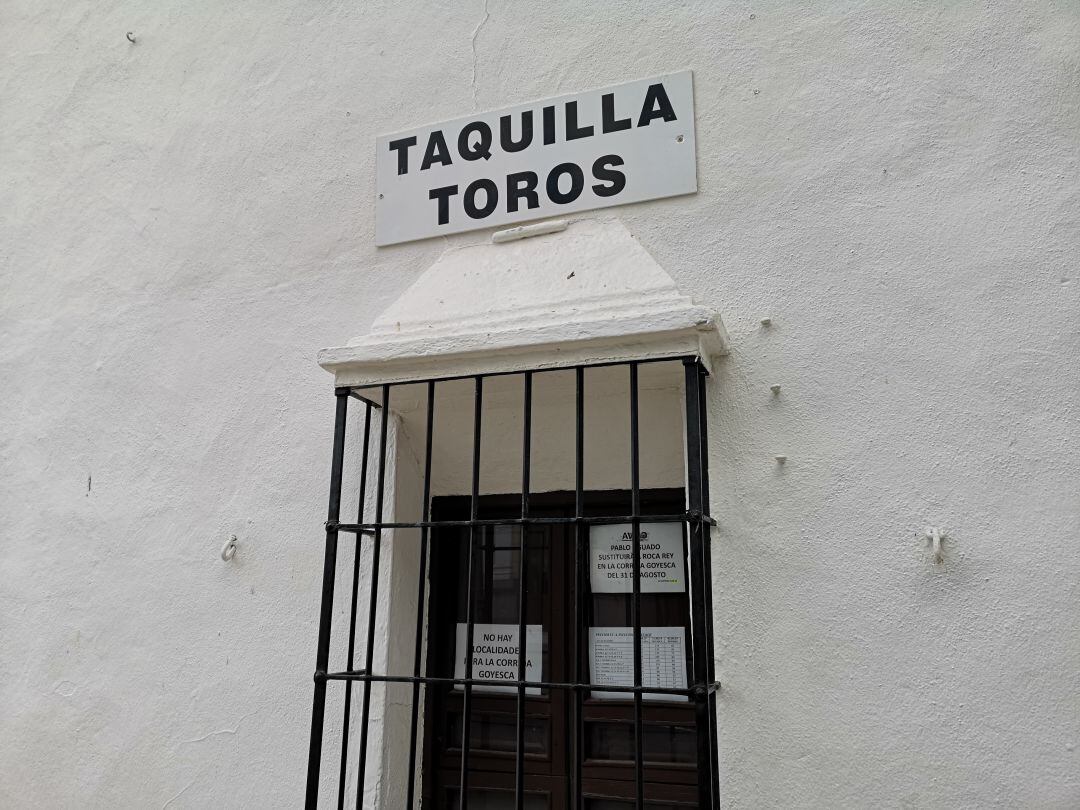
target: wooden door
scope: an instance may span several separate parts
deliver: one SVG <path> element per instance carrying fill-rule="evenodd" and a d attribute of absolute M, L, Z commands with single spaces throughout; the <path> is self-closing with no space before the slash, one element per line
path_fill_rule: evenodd
<path fill-rule="evenodd" d="M 630 627 L 630 597 L 622 594 L 591 594 L 586 573 L 585 616 L 578 627 L 575 614 L 575 526 L 571 524 L 481 526 L 474 529 L 473 622 L 517 629 L 520 558 L 523 536 L 526 559 L 526 624 L 542 628 L 541 672 L 531 671 L 528 679 L 559 683 L 574 682 L 575 642 L 579 642 L 584 682 L 589 682 L 589 627 Z M 526 697 L 524 762 L 527 810 L 624 810 L 635 806 L 633 701 L 585 694 L 582 703 L 582 737 L 578 743 L 574 690 L 545 689 Z M 696 734 L 692 704 L 682 700 L 647 700 L 643 710 L 646 806 L 651 810 L 696 807 Z M 514 806 L 517 693 L 513 687 L 500 692 L 473 687 L 469 761 L 469 810 L 503 810 Z M 455 656 L 464 651 L 456 628 L 465 621 L 469 528 L 442 527 L 432 533 L 431 586 L 428 645 L 428 674 L 438 677 L 455 677 Z M 428 688 L 425 710 L 424 808 L 457 808 L 460 781 L 463 690 L 446 686 Z M 687 652 L 690 648 L 689 603 L 686 593 L 641 595 L 642 627 L 684 627 Z M 574 493 L 547 493 L 530 497 L 530 517 L 573 517 Z M 684 509 L 682 490 L 642 491 L 642 514 L 674 514 Z M 588 492 L 586 515 L 624 514 L 630 510 L 628 492 Z M 486 496 L 480 499 L 479 518 L 488 520 L 520 518 L 521 496 Z M 431 512 L 436 521 L 468 519 L 469 498 L 435 498 Z M 574 785 L 575 757 L 582 756 L 581 783 Z"/>

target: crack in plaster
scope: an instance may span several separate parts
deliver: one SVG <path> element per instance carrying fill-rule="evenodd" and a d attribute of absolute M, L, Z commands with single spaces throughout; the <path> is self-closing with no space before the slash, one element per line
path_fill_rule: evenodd
<path fill-rule="evenodd" d="M 163 804 L 161 810 L 164 810 L 177 799 L 185 793 L 188 789 L 194 785 L 196 780 L 191 780 L 187 785 Z"/>
<path fill-rule="evenodd" d="M 477 74 L 477 63 L 478 59 L 477 54 L 476 43 L 479 32 L 490 18 L 489 10 L 488 6 L 489 0 L 484 0 L 483 17 L 474 29 L 471 35 L 472 67 L 471 86 L 474 104 L 474 108 L 478 108 L 478 102 L 476 82 Z"/>
<path fill-rule="evenodd" d="M 200 737 L 182 741 L 181 744 L 195 743 L 207 740 L 211 737 L 219 735 L 228 734 L 235 735 L 238 731 L 242 722 L 259 711 L 259 708 L 244 715 L 238 720 L 235 728 L 231 729 L 221 729 L 209 732 Z"/>
<path fill-rule="evenodd" d="M 490 242 L 490 238 L 475 242 L 471 242 L 459 244 L 447 244 L 437 258 L 436 262 L 447 255 L 461 250 L 484 245 Z"/>

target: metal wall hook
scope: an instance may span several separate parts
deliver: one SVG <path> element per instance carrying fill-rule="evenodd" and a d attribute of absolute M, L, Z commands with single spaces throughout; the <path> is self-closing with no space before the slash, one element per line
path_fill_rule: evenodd
<path fill-rule="evenodd" d="M 130 43 L 134 44 L 136 43 L 136 39 L 133 33 L 129 31 L 125 34 L 127 39 Z"/>
<path fill-rule="evenodd" d="M 231 535 L 230 537 L 222 547 L 220 555 L 222 560 L 228 562 L 234 557 L 237 549 L 237 538 L 235 535 Z"/>

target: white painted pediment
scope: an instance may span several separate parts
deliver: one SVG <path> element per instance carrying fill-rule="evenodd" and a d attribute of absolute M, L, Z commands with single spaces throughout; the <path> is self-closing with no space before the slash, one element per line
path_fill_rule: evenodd
<path fill-rule="evenodd" d="M 449 249 L 373 323 L 371 331 L 338 348 L 321 350 L 318 363 L 336 374 L 339 386 L 501 370 L 515 370 L 666 355 L 695 354 L 707 357 L 725 352 L 725 337 L 719 315 L 679 292 L 673 281 L 619 220 L 573 222 L 566 231 L 501 244 L 487 243 Z"/>

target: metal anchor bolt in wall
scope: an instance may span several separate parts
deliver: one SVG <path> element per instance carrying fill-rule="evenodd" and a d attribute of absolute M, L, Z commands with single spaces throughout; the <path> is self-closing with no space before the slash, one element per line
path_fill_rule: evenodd
<path fill-rule="evenodd" d="M 944 562 L 943 542 L 947 539 L 946 532 L 938 527 L 927 527 L 924 531 L 923 536 L 930 551 L 934 563 L 939 565 Z"/>

